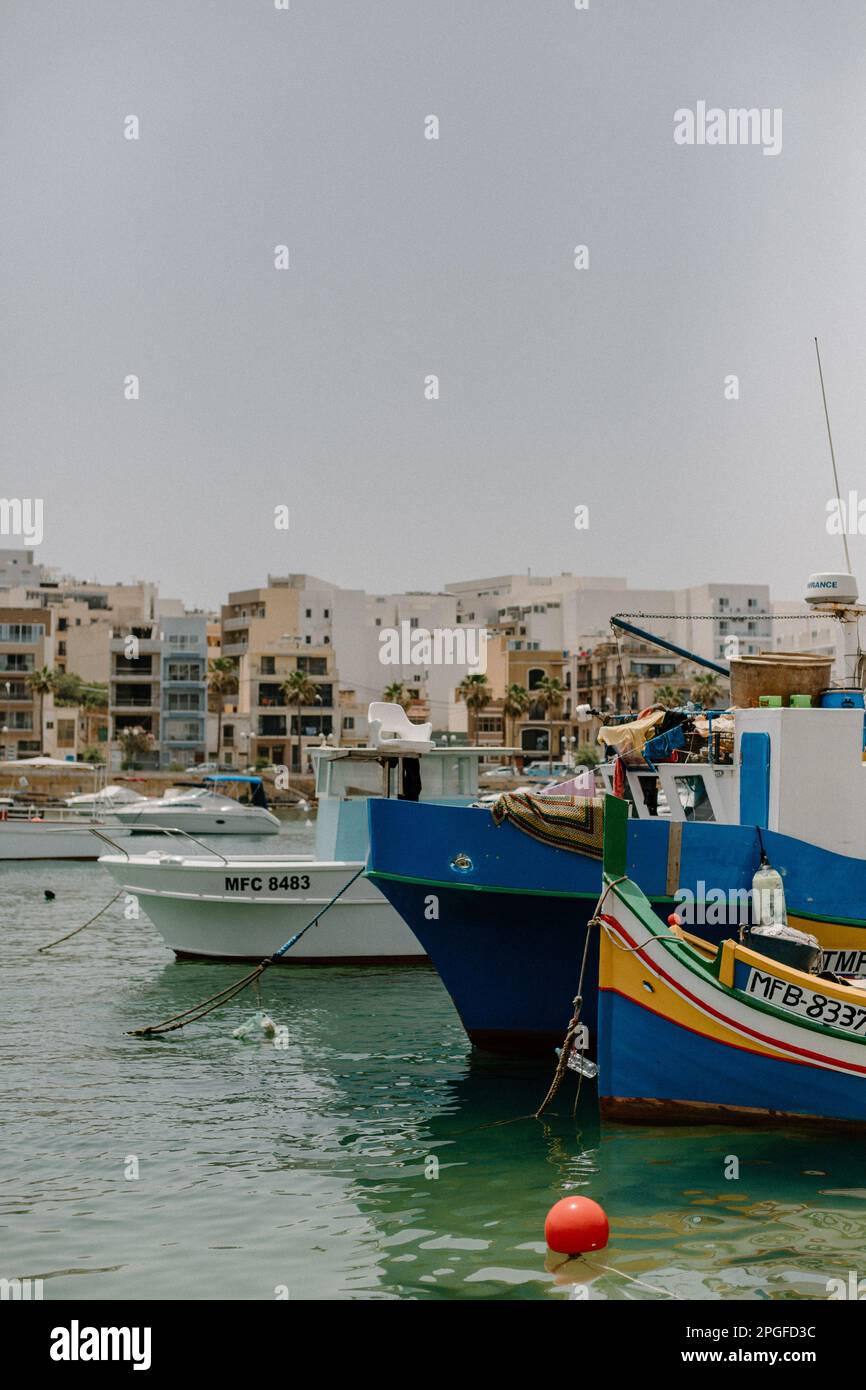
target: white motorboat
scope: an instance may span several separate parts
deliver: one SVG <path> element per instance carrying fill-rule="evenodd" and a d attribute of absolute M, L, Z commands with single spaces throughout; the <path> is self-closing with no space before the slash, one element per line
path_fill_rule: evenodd
<path fill-rule="evenodd" d="M 236 774 L 217 774 L 206 777 L 203 785 L 197 784 L 167 791 L 162 798 L 142 798 L 129 805 L 112 806 L 108 814 L 114 822 L 134 828 L 139 825 L 154 829 L 161 826 L 195 835 L 262 835 L 279 833 L 280 821 L 268 809 L 261 777 Z M 251 794 L 251 804 L 243 804 L 220 789 L 223 784 L 249 787 Z"/>
<path fill-rule="evenodd" d="M 71 809 L 91 810 L 96 812 L 145 802 L 147 798 L 126 786 L 112 784 L 103 787 L 96 791 L 66 797 L 65 806 Z"/>
<path fill-rule="evenodd" d="M 230 835 L 245 837 L 279 833 L 280 821 L 268 810 L 260 777 L 231 776 L 224 780 L 251 785 L 253 798 L 260 797 L 259 804 L 246 805 L 200 784 L 171 791 L 161 798 L 146 798 L 124 787 L 106 788 L 68 798 L 66 805 L 58 808 L 23 805 L 8 797 L 0 805 L 0 861 L 59 860 L 97 860 L 106 848 L 96 832 L 110 833 L 113 840 L 135 839 L 138 849 L 162 846 L 173 832 L 194 839 L 198 848 L 199 837 Z"/>
<path fill-rule="evenodd" d="M 269 957 L 344 889 L 318 923 L 285 957 L 286 963 L 412 963 L 427 959 L 412 931 L 371 882 L 361 875 L 368 849 L 367 804 L 371 796 L 391 795 L 395 785 L 409 798 L 468 806 L 475 800 L 479 759 L 491 756 L 488 749 L 467 748 L 384 755 L 380 749 L 323 748 L 315 751 L 318 805 L 315 855 L 286 857 L 188 853 L 177 850 L 127 855 L 122 845 L 99 860 L 116 882 L 138 898 L 141 907 L 177 956 L 245 961 Z"/>

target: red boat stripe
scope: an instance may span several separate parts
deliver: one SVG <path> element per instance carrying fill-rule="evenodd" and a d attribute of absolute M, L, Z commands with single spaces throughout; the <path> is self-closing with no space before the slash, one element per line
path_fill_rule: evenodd
<path fill-rule="evenodd" d="M 729 1022 L 724 1015 L 680 985 L 659 966 L 644 954 L 644 949 L 634 942 L 618 920 L 607 914 L 601 914 L 601 920 L 616 928 L 644 962 L 677 992 L 687 998 L 704 1012 L 708 1013 L 733 1030 L 739 1030 L 776 1049 L 797 1054 L 813 1061 L 822 1062 L 836 1070 L 846 1070 L 866 1075 L 866 1066 L 849 1062 L 838 1062 L 831 1057 L 789 1044 L 767 1036 L 743 1024 Z"/>

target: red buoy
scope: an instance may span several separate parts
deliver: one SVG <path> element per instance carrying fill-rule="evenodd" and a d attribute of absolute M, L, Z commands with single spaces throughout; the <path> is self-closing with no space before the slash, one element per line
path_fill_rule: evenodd
<path fill-rule="evenodd" d="M 667 916 L 667 924 L 673 927 L 682 925 L 676 912 L 673 912 Z"/>
<path fill-rule="evenodd" d="M 574 1255 L 604 1248 L 609 1241 L 609 1224 L 607 1216 L 602 1207 L 592 1199 L 581 1196 L 571 1196 L 560 1200 L 549 1210 L 545 1223 L 545 1240 L 551 1251 L 569 1255 Z"/>

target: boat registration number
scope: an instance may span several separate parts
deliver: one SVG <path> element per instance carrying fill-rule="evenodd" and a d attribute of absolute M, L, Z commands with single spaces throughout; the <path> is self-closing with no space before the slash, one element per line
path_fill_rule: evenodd
<path fill-rule="evenodd" d="M 310 877 L 307 873 L 298 875 L 270 876 L 225 876 L 225 891 L 245 893 L 262 891 L 266 889 L 271 892 L 284 891 L 300 891 L 310 889 Z"/>
<path fill-rule="evenodd" d="M 751 969 L 746 987 L 746 992 L 802 1017 L 830 1025 L 853 1034 L 866 1035 L 866 1008 L 804 988 L 774 975 Z"/>

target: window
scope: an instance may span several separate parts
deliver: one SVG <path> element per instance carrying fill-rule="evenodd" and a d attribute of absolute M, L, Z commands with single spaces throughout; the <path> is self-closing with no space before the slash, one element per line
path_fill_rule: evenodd
<path fill-rule="evenodd" d="M 225 747 L 233 747 L 234 743 L 234 726 L 231 724 L 223 724 L 223 742 Z"/>
<path fill-rule="evenodd" d="M 169 720 L 166 726 L 166 742 L 199 742 L 201 737 L 197 721 Z"/>
<path fill-rule="evenodd" d="M 323 618 L 327 620 L 330 618 L 330 610 L 326 608 L 323 611 Z"/>
<path fill-rule="evenodd" d="M 343 721 L 343 728 L 348 731 L 349 730 L 354 730 L 355 726 L 355 721 L 354 717 L 345 717 Z"/>
<path fill-rule="evenodd" d="M 201 709 L 199 692 L 181 692 L 169 692 L 167 705 L 168 711 L 197 711 Z"/>
<path fill-rule="evenodd" d="M 65 632 L 67 629 L 68 624 L 68 620 L 64 617 L 60 617 L 58 621 L 58 630 Z"/>
<path fill-rule="evenodd" d="M 261 715 L 259 718 L 259 725 L 258 732 L 260 736 L 285 736 L 286 732 L 286 717 L 283 715 Z"/>
<path fill-rule="evenodd" d="M 16 643 L 35 644 L 44 636 L 44 624 L 0 623 L 0 641 Z"/>
<path fill-rule="evenodd" d="M 275 669 L 275 658 L 272 656 L 263 656 L 261 659 L 261 674 L 266 675 L 272 675 L 276 674 Z"/>
<path fill-rule="evenodd" d="M 312 618 L 312 611 L 310 607 L 305 610 L 305 616 L 308 620 Z"/>

